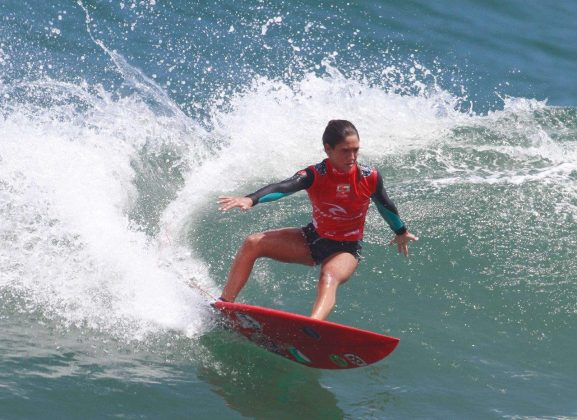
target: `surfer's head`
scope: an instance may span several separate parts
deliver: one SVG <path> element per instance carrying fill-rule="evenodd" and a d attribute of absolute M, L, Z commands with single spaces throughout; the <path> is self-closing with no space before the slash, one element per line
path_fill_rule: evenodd
<path fill-rule="evenodd" d="M 357 130 L 355 126 L 350 122 L 346 120 L 331 120 L 326 127 L 322 137 L 323 145 L 328 145 L 334 148 L 339 143 L 344 141 L 347 137 L 355 135 L 359 140 L 359 135 Z"/>
<path fill-rule="evenodd" d="M 330 162 L 334 168 L 341 172 L 347 172 L 354 168 L 356 164 L 359 148 L 359 137 L 358 132 L 354 125 L 350 122 L 345 120 L 330 120 L 323 134 L 323 145 Z"/>

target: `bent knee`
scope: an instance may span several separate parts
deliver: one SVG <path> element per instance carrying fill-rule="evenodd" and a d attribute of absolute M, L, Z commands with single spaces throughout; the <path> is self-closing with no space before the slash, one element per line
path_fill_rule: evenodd
<path fill-rule="evenodd" d="M 321 271 L 319 279 L 319 286 L 324 287 L 337 287 L 341 282 L 330 271 L 321 270 Z"/>
<path fill-rule="evenodd" d="M 323 287 L 337 287 L 346 282 L 347 282 L 350 277 L 350 275 L 347 276 L 345 273 L 336 273 L 331 270 L 321 269 L 319 280 L 319 285 Z"/>
<path fill-rule="evenodd" d="M 254 253 L 259 253 L 263 250 L 263 245 L 264 233 L 253 233 L 246 237 L 244 241 L 242 246 L 243 250 Z"/>

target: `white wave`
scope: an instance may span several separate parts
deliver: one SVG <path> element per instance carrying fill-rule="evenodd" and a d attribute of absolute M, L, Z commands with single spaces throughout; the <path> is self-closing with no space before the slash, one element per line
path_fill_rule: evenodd
<path fill-rule="evenodd" d="M 167 259 L 157 244 L 131 224 L 127 214 L 134 203 L 137 192 L 133 183 L 135 174 L 130 162 L 139 157 L 145 145 L 163 142 L 182 144 L 182 137 L 189 134 L 171 126 L 165 118 L 157 118 L 144 103 L 134 98 L 113 100 L 103 92 L 99 94 L 84 89 L 82 102 L 78 104 L 78 86 L 69 85 L 69 100 L 77 106 L 64 105 L 31 110 L 30 103 L 13 103 L 9 112 L 0 121 L 0 130 L 3 134 L 0 144 L 0 255 L 1 287 L 24 297 L 47 316 L 61 319 L 65 324 L 82 325 L 104 330 L 126 339 L 140 339 L 151 333 L 173 329 L 192 335 L 200 333 L 206 326 L 203 321 L 205 304 L 197 292 L 186 285 L 188 276 L 208 277 L 203 262 L 192 260 L 182 263 Z M 56 90 L 65 95 L 67 84 L 45 81 L 31 88 L 35 96 L 50 89 L 50 98 Z"/>
<path fill-rule="evenodd" d="M 431 184 L 438 186 L 461 184 L 485 184 L 489 185 L 496 184 L 504 184 L 519 185 L 531 182 L 552 183 L 566 181 L 571 174 L 574 174 L 577 169 L 577 165 L 570 163 L 563 163 L 555 166 L 539 169 L 530 169 L 522 171 L 518 170 L 504 170 L 496 172 L 489 172 L 478 168 L 478 174 L 470 173 L 459 176 L 445 177 L 431 180 Z"/>

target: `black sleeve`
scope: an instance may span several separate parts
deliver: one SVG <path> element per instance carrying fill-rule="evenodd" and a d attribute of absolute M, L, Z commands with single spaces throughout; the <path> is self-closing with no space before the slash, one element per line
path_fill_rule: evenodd
<path fill-rule="evenodd" d="M 397 209 L 393 201 L 389 198 L 385 189 L 381 174 L 377 171 L 377 185 L 375 193 L 371 197 L 383 219 L 387 222 L 391 229 L 397 234 L 401 234 L 406 233 L 407 229 L 405 224 L 400 217 Z"/>
<path fill-rule="evenodd" d="M 274 201 L 301 190 L 309 188 L 312 184 L 314 180 L 314 174 L 310 168 L 298 172 L 290 178 L 280 182 L 268 185 L 246 196 L 253 200 L 253 206 L 259 203 Z"/>

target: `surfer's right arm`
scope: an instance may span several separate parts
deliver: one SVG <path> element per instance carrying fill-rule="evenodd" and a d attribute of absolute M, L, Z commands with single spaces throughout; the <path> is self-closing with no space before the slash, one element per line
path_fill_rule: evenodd
<path fill-rule="evenodd" d="M 277 200 L 301 190 L 309 188 L 312 184 L 314 179 L 314 174 L 311 169 L 307 168 L 298 172 L 290 178 L 280 182 L 268 185 L 244 197 L 236 197 L 222 196 L 218 198 L 219 210 L 226 211 L 236 207 L 242 210 L 247 210 L 259 203 L 269 202 Z"/>

